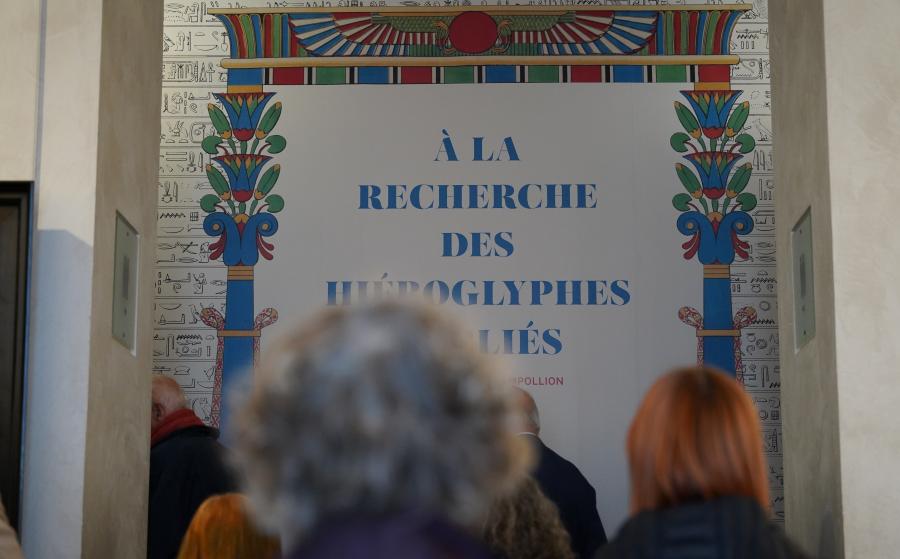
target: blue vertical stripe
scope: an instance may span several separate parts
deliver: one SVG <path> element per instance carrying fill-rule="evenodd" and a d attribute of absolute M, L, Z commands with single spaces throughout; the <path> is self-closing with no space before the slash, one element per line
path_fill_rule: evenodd
<path fill-rule="evenodd" d="M 236 39 L 235 30 L 229 18 L 226 17 L 226 16 L 220 15 L 215 16 L 221 21 L 227 31 L 229 38 L 229 42 L 230 58 L 237 58 L 237 46 L 238 44 Z"/>
<path fill-rule="evenodd" d="M 731 32 L 737 20 L 741 15 L 741 13 L 736 11 L 729 16 L 729 20 L 724 28 L 721 47 L 721 54 L 730 54 L 730 40 Z"/>
<path fill-rule="evenodd" d="M 286 14 L 282 16 L 282 55 L 285 57 L 291 57 L 290 48 L 293 39 L 293 35 L 290 24 L 290 17 Z"/>
<path fill-rule="evenodd" d="M 656 54 L 660 55 L 664 55 L 664 47 L 666 39 L 664 36 L 664 31 L 665 17 L 664 13 L 660 12 L 657 17 L 656 44 Z"/>
<path fill-rule="evenodd" d="M 501 66 L 485 66 L 485 83 L 516 83 L 516 67 L 512 65 L 505 65 Z"/>
<path fill-rule="evenodd" d="M 613 81 L 616 83 L 644 83 L 644 70 L 643 66 L 638 66 L 628 65 L 626 66 L 617 66 L 613 67 Z"/>
<path fill-rule="evenodd" d="M 708 12 L 702 11 L 699 16 L 697 28 L 697 32 L 696 43 L 694 46 L 695 50 L 695 54 L 699 55 L 703 54 L 703 48 L 705 36 L 705 29 Z"/>
<path fill-rule="evenodd" d="M 357 69 L 358 84 L 386 84 L 390 83 L 390 68 L 386 67 L 361 67 Z"/>
<path fill-rule="evenodd" d="M 254 41 L 256 45 L 256 55 L 258 59 L 264 57 L 264 53 L 261 28 L 260 15 L 258 14 L 253 14 L 251 17 L 251 21 L 253 26 L 254 32 Z"/>

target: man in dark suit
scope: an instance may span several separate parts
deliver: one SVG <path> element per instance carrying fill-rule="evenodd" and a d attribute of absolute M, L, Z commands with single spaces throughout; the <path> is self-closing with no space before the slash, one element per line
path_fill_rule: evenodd
<path fill-rule="evenodd" d="M 534 399 L 525 391 L 517 388 L 520 398 L 522 413 L 521 435 L 528 438 L 534 447 L 537 460 L 536 467 L 532 474 L 546 496 L 556 504 L 563 524 L 569 533 L 573 550 L 582 559 L 591 558 L 598 548 L 607 542 L 605 531 L 596 507 L 596 494 L 594 489 L 576 466 L 545 445 L 540 438 L 540 415 Z"/>
<path fill-rule="evenodd" d="M 223 460 L 223 450 L 217 441 L 218 431 L 204 425 L 188 406 L 185 396 L 177 382 L 170 377 L 154 375 L 152 388 L 148 550 L 148 559 L 175 559 L 183 537 L 198 507 L 210 496 L 235 490 L 235 483 Z"/>

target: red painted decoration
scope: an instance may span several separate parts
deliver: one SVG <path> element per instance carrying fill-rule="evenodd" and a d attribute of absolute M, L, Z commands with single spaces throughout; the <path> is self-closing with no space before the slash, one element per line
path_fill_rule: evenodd
<path fill-rule="evenodd" d="M 498 36 L 498 28 L 496 23 L 490 15 L 482 12 L 464 12 L 455 17 L 449 27 L 449 39 L 452 46 L 459 51 L 468 54 L 476 54 L 485 52 L 495 44 Z"/>

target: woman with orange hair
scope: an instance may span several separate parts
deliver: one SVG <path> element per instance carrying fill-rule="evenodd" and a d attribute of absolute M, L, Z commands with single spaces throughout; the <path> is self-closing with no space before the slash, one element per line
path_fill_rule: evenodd
<path fill-rule="evenodd" d="M 731 377 L 706 367 L 680 369 L 659 379 L 649 390 L 641 403 L 628 433 L 627 448 L 631 480 L 631 519 L 623 526 L 615 540 L 598 553 L 598 559 L 659 559 L 673 557 L 716 559 L 793 559 L 804 557 L 770 520 L 766 465 L 762 451 L 761 432 L 756 408 L 739 383 Z"/>
<path fill-rule="evenodd" d="M 178 559 L 277 559 L 280 555 L 280 544 L 277 538 L 261 533 L 254 525 L 248 514 L 245 496 L 233 493 L 210 497 L 199 507 L 192 520 L 181 546 Z"/>

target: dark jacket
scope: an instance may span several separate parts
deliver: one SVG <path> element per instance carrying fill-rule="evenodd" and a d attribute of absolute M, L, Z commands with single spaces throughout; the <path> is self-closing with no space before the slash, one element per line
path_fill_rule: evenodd
<path fill-rule="evenodd" d="M 289 555 L 289 559 L 490 559 L 486 550 L 469 535 L 439 517 L 421 513 L 404 513 L 375 517 L 352 517 L 336 518 L 322 523 L 301 546 Z"/>
<path fill-rule="evenodd" d="M 210 496 L 235 491 L 235 484 L 223 461 L 223 449 L 217 441 L 218 430 L 204 426 L 193 426 L 176 431 L 152 446 L 150 460 L 150 479 L 148 548 L 148 559 L 171 559 L 176 557 L 183 537 L 197 508 Z"/>
<path fill-rule="evenodd" d="M 711 501 L 679 506 L 663 510 L 640 513 L 626 522 L 615 539 L 596 554 L 598 559 L 668 559 L 681 558 L 708 559 L 801 559 L 805 557 L 784 535 L 781 530 L 770 522 L 761 508 L 753 500 L 739 497 L 727 497 Z"/>
<path fill-rule="evenodd" d="M 607 540 L 604 528 L 596 507 L 596 494 L 594 489 L 576 466 L 545 445 L 538 437 L 527 435 L 527 439 L 532 441 L 538 460 L 533 476 L 540 486 L 543 492 L 558 508 L 562 522 L 569 533 L 573 550 L 579 558 L 590 558 Z"/>

